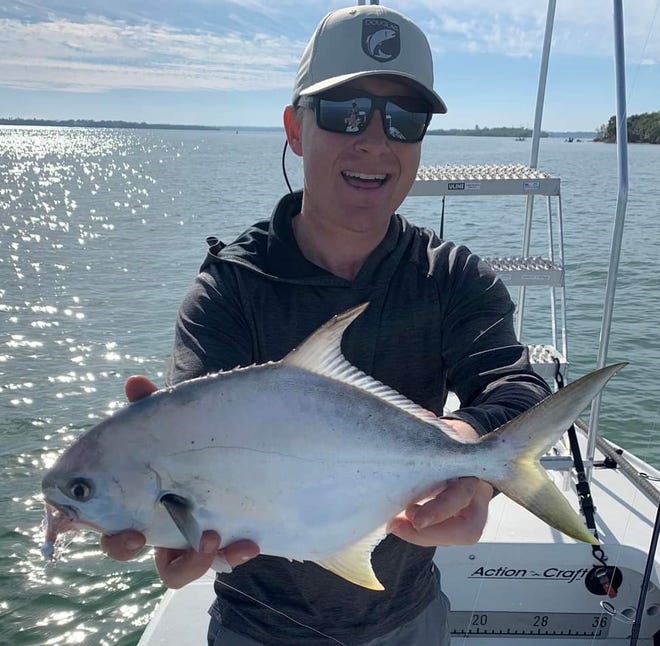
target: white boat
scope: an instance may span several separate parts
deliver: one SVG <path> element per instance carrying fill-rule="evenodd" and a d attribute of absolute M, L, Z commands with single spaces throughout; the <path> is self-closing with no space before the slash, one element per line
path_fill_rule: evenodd
<path fill-rule="evenodd" d="M 599 549 L 572 540 L 551 528 L 502 494 L 493 500 L 483 538 L 476 546 L 439 548 L 434 556 L 442 574 L 443 589 L 451 601 L 450 625 L 453 645 L 465 642 L 475 646 L 510 644 L 526 646 L 545 638 L 553 644 L 576 646 L 585 644 L 657 646 L 660 642 L 660 593 L 659 564 L 655 554 L 660 522 L 656 517 L 660 500 L 660 472 L 599 435 L 598 422 L 600 407 L 598 398 L 592 405 L 589 423 L 578 421 L 576 437 L 585 470 L 578 493 L 575 460 L 565 441 L 544 462 L 571 503 L 579 510 L 581 500 L 592 498 L 595 505 L 595 528 L 603 546 Z M 567 375 L 568 360 L 565 305 L 561 181 L 537 168 L 545 83 L 556 0 L 549 0 L 530 161 L 529 166 L 484 166 L 421 168 L 411 195 L 461 196 L 518 195 L 526 202 L 521 254 L 489 260 L 508 286 L 518 289 L 518 336 L 522 339 L 526 290 L 542 286 L 549 289 L 548 311 L 553 335 L 549 343 L 531 346 L 535 369 L 552 384 Z M 213 598 L 210 574 L 180 590 L 166 592 L 138 646 L 150 646 L 185 643 L 206 644 L 207 610 Z M 627 196 L 627 159 L 622 0 L 613 0 L 617 105 L 619 176 L 619 188 L 601 334 L 601 345 L 595 367 L 605 366 Z M 529 257 L 531 233 L 539 218 L 534 211 L 534 200 L 546 202 L 543 228 L 548 239 L 548 257 Z"/>

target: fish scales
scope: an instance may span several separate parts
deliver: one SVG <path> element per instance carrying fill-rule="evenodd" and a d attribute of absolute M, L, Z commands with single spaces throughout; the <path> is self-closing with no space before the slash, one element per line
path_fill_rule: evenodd
<path fill-rule="evenodd" d="M 121 474 L 121 464 L 145 474 L 145 483 L 150 483 L 152 503 L 133 515 L 133 525 L 145 532 L 150 543 L 170 547 L 186 547 L 186 542 L 158 502 L 162 492 L 172 491 L 191 502 L 198 511 L 198 523 L 220 529 L 227 540 L 250 537 L 268 553 L 282 553 L 289 548 L 306 559 L 310 554 L 299 551 L 299 522 L 310 533 L 303 539 L 318 553 L 332 553 L 341 548 L 327 528 L 342 520 L 352 527 L 352 535 L 362 536 L 384 519 L 399 512 L 407 503 L 435 483 L 466 471 L 471 447 L 451 440 L 423 421 L 349 385 L 285 365 L 271 364 L 240 372 L 226 373 L 153 396 L 126 408 L 90 432 L 89 445 L 94 447 L 95 463 L 101 454 L 109 469 Z M 436 456 L 439 446 L 467 459 L 455 464 L 445 458 L 440 473 Z M 71 454 L 71 459 L 94 468 L 81 441 L 78 455 Z M 152 514 L 164 516 L 158 524 L 159 533 L 151 532 Z M 117 526 L 106 527 L 112 533 L 126 528 L 119 517 Z M 245 517 L 248 512 L 259 522 L 247 528 Z M 154 426 L 154 410 L 167 422 Z M 282 396 L 282 382 L 292 396 Z M 289 521 L 276 523 L 284 513 Z M 198 392 L 194 398 L 185 390 Z M 93 475 L 79 469 L 79 475 Z M 125 491 L 130 498 L 136 491 Z"/>
<path fill-rule="evenodd" d="M 312 560 L 355 583 L 376 589 L 381 587 L 370 566 L 370 552 L 385 535 L 387 522 L 414 500 L 428 493 L 443 480 L 471 475 L 487 480 L 554 526 L 584 541 L 595 542 L 577 515 L 541 468 L 538 459 L 621 366 L 611 367 L 575 382 L 502 428 L 473 443 L 459 440 L 438 418 L 351 366 L 340 353 L 342 332 L 366 307 L 362 305 L 334 318 L 282 361 L 233 370 L 185 382 L 133 403 L 91 429 L 66 450 L 42 481 L 45 499 L 80 525 L 110 534 L 131 528 L 144 532 L 149 544 L 167 547 L 198 547 L 201 530 L 219 530 L 225 543 L 246 537 L 258 543 L 263 553 L 299 560 Z"/>

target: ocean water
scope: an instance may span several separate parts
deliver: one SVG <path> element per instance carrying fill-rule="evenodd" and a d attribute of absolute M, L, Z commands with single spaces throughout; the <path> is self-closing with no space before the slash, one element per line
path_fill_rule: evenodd
<path fill-rule="evenodd" d="M 195 132 L 38 128 L 0 128 L 0 501 L 0 644 L 136 644 L 163 590 L 147 553 L 132 563 L 117 563 L 101 555 L 95 535 L 77 535 L 56 563 L 45 563 L 40 554 L 42 508 L 39 490 L 42 473 L 79 433 L 124 404 L 123 382 L 130 374 L 143 373 L 161 384 L 177 307 L 205 254 L 205 236 L 213 234 L 228 241 L 255 220 L 268 216 L 277 198 L 286 190 L 279 166 L 284 136 L 276 132 Z M 659 467 L 660 450 L 653 438 L 658 431 L 660 279 L 656 267 L 660 249 L 660 146 L 630 147 L 630 195 L 609 358 L 631 362 L 607 389 L 603 398 L 601 428 L 605 435 Z M 539 167 L 561 177 L 566 253 L 570 375 L 577 376 L 592 368 L 596 360 L 616 191 L 616 149 L 610 145 L 549 139 L 541 142 Z M 516 255 L 522 244 L 524 198 L 506 197 L 490 199 L 447 198 L 444 237 L 466 244 L 481 255 Z M 427 137 L 422 163 L 527 163 L 530 144 L 501 138 Z M 438 228 L 440 204 L 436 198 L 409 198 L 400 210 L 410 221 Z M 527 308 L 533 313 L 524 338 L 547 334 L 547 289 L 528 294 Z M 288 152 L 287 167 L 293 186 L 301 186 L 300 162 Z M 544 245 L 543 223 L 534 247 Z"/>

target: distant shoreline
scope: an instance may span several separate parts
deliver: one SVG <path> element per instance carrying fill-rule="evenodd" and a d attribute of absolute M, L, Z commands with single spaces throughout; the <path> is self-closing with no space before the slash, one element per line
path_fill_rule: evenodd
<path fill-rule="evenodd" d="M 36 126 L 69 127 L 104 128 L 133 129 L 187 130 L 204 131 L 233 131 L 240 130 L 263 131 L 279 131 L 284 129 L 280 127 L 240 126 L 214 126 L 179 124 L 154 124 L 143 122 L 130 122 L 118 120 L 97 120 L 79 119 L 59 120 L 12 118 L 0 118 L 0 126 Z"/>
<path fill-rule="evenodd" d="M 435 129 L 426 131 L 428 135 L 453 136 L 474 136 L 497 137 L 512 137 L 523 140 L 532 136 L 532 129 L 521 127 L 496 127 L 492 128 L 475 126 L 474 128 L 464 129 Z M 549 136 L 547 132 L 542 131 L 540 136 L 545 138 Z"/>
<path fill-rule="evenodd" d="M 514 138 L 519 141 L 523 141 L 532 138 L 533 133 L 531 129 L 519 127 L 495 127 L 493 128 L 476 126 L 474 129 L 435 129 L 427 131 L 427 135 L 446 136 L 468 136 L 491 137 L 503 137 Z M 571 142 L 575 141 L 586 140 L 590 141 L 595 139 L 597 132 L 583 131 L 559 131 L 551 132 L 541 131 L 540 138 L 564 138 Z"/>
<path fill-rule="evenodd" d="M 283 127 L 267 126 L 216 126 L 181 124 L 164 124 L 115 120 L 101 120 L 79 119 L 57 120 L 29 118 L 0 118 L 0 126 L 33 126 L 62 127 L 101 128 L 134 129 L 208 131 L 241 131 L 268 132 L 282 131 Z M 532 137 L 532 131 L 528 129 L 509 127 L 481 128 L 477 127 L 473 129 L 439 129 L 429 130 L 426 134 L 434 136 L 471 136 L 494 137 L 508 137 L 524 140 Z M 542 132 L 541 137 L 565 138 L 593 140 L 596 136 L 596 132 L 578 131 L 564 131 L 560 132 Z"/>

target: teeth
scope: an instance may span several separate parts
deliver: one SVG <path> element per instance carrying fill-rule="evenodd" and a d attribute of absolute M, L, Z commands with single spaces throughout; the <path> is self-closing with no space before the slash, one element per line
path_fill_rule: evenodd
<path fill-rule="evenodd" d="M 343 171 L 344 176 L 356 178 L 361 180 L 370 181 L 382 181 L 386 179 L 386 175 L 382 174 L 370 174 L 360 173 L 352 171 Z"/>

